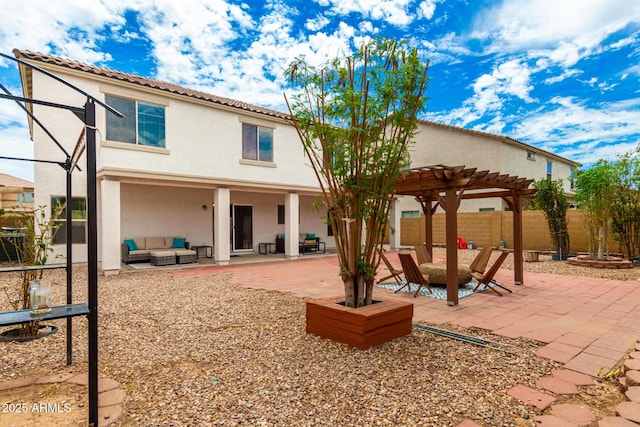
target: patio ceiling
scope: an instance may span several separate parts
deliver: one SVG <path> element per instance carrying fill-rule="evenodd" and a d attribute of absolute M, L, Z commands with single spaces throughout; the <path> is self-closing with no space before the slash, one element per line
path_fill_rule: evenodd
<path fill-rule="evenodd" d="M 462 194 L 461 198 L 466 199 L 474 198 L 505 197 L 511 196 L 513 191 L 521 195 L 535 194 L 535 189 L 529 189 L 532 179 L 483 170 L 479 171 L 475 168 L 467 168 L 463 165 L 457 166 L 434 165 L 422 167 L 414 168 L 402 176 L 395 187 L 395 195 L 409 195 L 417 197 L 426 197 L 430 198 L 449 189 L 464 190 L 474 190 L 470 193 Z"/>

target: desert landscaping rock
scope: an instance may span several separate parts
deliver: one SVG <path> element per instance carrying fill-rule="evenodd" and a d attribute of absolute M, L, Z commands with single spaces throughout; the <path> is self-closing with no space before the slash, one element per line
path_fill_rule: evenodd
<path fill-rule="evenodd" d="M 511 339 L 496 336 L 484 330 L 466 329 L 461 332 L 513 345 L 517 354 L 508 354 L 416 330 L 411 335 L 363 352 L 304 333 L 305 299 L 284 293 L 242 288 L 227 274 L 174 278 L 166 271 L 127 272 L 99 279 L 99 376 L 114 380 L 126 394 L 123 404 L 99 408 L 107 421 L 119 426 L 192 425 L 228 426 L 241 425 L 401 425 L 456 426 L 465 421 L 480 426 L 533 426 L 535 416 L 551 414 L 511 397 L 507 392 L 520 384 L 540 394 L 535 381 L 562 369 L 562 364 L 534 355 L 543 344 L 526 338 Z M 71 374 L 87 378 L 87 322 L 85 318 L 74 318 L 74 365 L 66 367 L 65 341 L 66 323 L 63 319 L 54 321 L 61 332 L 29 343 L 0 343 L 0 386 L 29 378 Z M 581 398 L 589 400 L 591 406 L 601 405 L 599 416 L 611 416 L 624 395 L 616 392 L 615 382 L 598 379 L 593 387 L 579 388 Z M 86 301 L 86 268 L 75 267 L 73 301 Z M 51 270 L 54 304 L 63 304 L 65 296 L 64 272 Z M 558 274 L 566 264 L 543 260 L 538 263 L 526 263 L 525 268 Z M 69 416 L 72 423 L 86 407 L 86 394 L 80 395 Z M 478 251 L 461 251 L 460 264 L 468 265 Z M 626 276 L 613 277 L 621 270 L 597 271 L 616 279 L 629 280 Z M 556 396 L 556 404 L 577 396 Z M 0 298 L 0 312 L 11 309 Z"/>

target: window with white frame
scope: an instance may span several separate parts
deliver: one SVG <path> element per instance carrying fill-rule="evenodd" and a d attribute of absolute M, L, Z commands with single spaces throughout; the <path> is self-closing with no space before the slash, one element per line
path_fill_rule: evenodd
<path fill-rule="evenodd" d="M 552 178 L 552 164 L 554 164 L 550 161 L 547 161 L 547 178 L 550 179 Z"/>
<path fill-rule="evenodd" d="M 33 192 L 29 191 L 24 192 L 17 195 L 17 202 L 22 203 L 33 203 Z"/>
<path fill-rule="evenodd" d="M 120 118 L 112 114 L 107 114 L 107 123 L 106 136 L 107 140 L 146 146 L 165 148 L 165 107 L 142 102 L 136 100 L 128 99 L 107 95 L 105 99 L 108 104 L 123 114 L 125 118 Z"/>
<path fill-rule="evenodd" d="M 86 243 L 86 227 L 87 223 L 86 208 L 86 198 L 82 197 L 72 197 L 70 205 L 72 222 L 72 243 L 82 244 Z M 66 236 L 67 223 L 66 216 L 66 209 L 70 206 L 65 206 L 59 217 L 54 223 L 59 226 L 56 233 L 53 237 L 53 244 L 66 244 L 67 241 Z M 51 211 L 54 212 L 59 205 L 65 205 L 66 201 L 66 197 L 62 196 L 51 196 Z"/>
<path fill-rule="evenodd" d="M 273 129 L 249 124 L 243 123 L 242 126 L 242 158 L 246 160 L 251 160 L 267 162 L 273 162 Z"/>

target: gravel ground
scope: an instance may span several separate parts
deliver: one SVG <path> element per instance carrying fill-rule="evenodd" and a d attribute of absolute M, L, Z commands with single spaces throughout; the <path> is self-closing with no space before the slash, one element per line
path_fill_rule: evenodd
<path fill-rule="evenodd" d="M 508 396 L 505 391 L 517 384 L 535 387 L 535 381 L 561 365 L 534 355 L 540 344 L 532 340 L 495 337 L 485 331 L 467 330 L 462 332 L 513 345 L 517 354 L 508 354 L 416 330 L 409 336 L 363 352 L 304 333 L 305 300 L 289 294 L 238 288 L 226 274 L 199 277 L 173 278 L 165 271 L 123 273 L 114 277 L 100 277 L 100 374 L 118 381 L 127 393 L 123 415 L 115 425 L 128 426 L 277 425 L 333 426 L 396 425 L 454 426 L 468 418 L 483 426 L 532 426 L 539 411 Z M 74 319 L 74 365 L 65 368 L 65 320 L 51 321 L 62 329 L 56 335 L 26 343 L 0 343 L 0 382 L 27 376 L 86 371 L 87 351 L 86 318 Z M 613 413 L 605 401 L 622 399 L 611 382 L 600 382 L 582 393 L 601 416 Z M 67 425 L 78 425 L 78 413 L 87 397 L 76 391 L 72 399 L 60 394 L 60 401 L 74 401 Z M 78 267 L 75 272 L 74 301 L 86 300 L 86 269 Z M 63 272 L 52 270 L 54 304 L 63 304 L 64 293 Z M 565 263 L 546 261 L 525 264 L 525 270 L 557 272 Z M 630 271 L 590 271 L 637 281 L 639 268 Z M 475 251 L 461 251 L 460 264 L 469 263 Z M 0 297 L 0 312 L 10 309 Z M 39 401 L 36 393 L 27 404 Z M 9 282 L 9 274 L 1 278 Z"/>

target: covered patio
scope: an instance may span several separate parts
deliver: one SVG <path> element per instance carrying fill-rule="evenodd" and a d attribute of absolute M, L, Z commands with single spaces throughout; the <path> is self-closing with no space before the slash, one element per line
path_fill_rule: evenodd
<path fill-rule="evenodd" d="M 446 253 L 447 259 L 446 276 L 447 298 L 448 305 L 458 305 L 458 278 L 457 213 L 461 200 L 498 197 L 505 201 L 513 213 L 514 259 L 514 283 L 521 286 L 524 282 L 523 271 L 522 216 L 522 197 L 533 195 L 536 190 L 528 187 L 534 180 L 486 170 L 479 171 L 475 168 L 467 168 L 463 165 L 457 166 L 434 165 L 410 169 L 396 184 L 394 195 L 413 196 L 422 208 L 425 220 L 425 245 L 429 254 L 433 256 L 433 231 L 432 218 L 439 205 L 446 213 Z"/>

